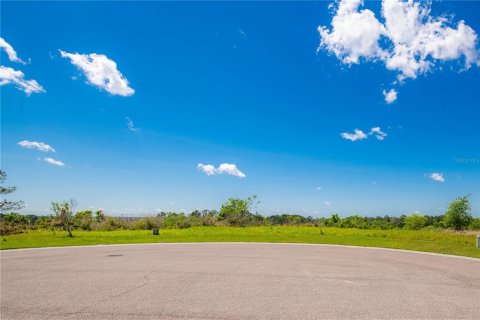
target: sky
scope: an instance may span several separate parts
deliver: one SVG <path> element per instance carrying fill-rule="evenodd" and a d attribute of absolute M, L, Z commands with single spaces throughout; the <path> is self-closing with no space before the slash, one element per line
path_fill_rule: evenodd
<path fill-rule="evenodd" d="M 1 168 L 8 173 L 7 185 L 17 186 L 17 191 L 8 198 L 26 201 L 25 213 L 48 214 L 51 202 L 75 198 L 79 209 L 104 209 L 107 213 L 127 216 L 200 209 L 218 209 L 227 198 L 257 195 L 260 201 L 256 208 L 263 215 L 294 213 L 319 217 L 335 212 L 341 215 L 400 215 L 418 211 L 425 214 L 441 214 L 455 197 L 469 194 L 474 216 L 480 216 L 480 134 L 479 127 L 480 47 L 478 42 L 480 1 L 418 2 L 343 0 L 339 2 L 81 2 L 1 2 L 0 76 L 1 110 Z"/>

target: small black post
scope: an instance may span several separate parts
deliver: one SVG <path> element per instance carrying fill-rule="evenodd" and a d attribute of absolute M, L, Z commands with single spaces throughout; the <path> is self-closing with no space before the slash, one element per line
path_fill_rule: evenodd
<path fill-rule="evenodd" d="M 159 229 L 157 228 L 153 228 L 153 235 L 157 235 L 158 237 L 159 233 Z"/>

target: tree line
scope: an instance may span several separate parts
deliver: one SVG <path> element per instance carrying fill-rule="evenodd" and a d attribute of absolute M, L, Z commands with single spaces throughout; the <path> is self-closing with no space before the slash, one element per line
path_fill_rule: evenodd
<path fill-rule="evenodd" d="M 221 206 L 220 210 L 195 210 L 188 214 L 181 212 L 162 212 L 155 215 L 144 217 L 117 217 L 105 215 L 102 210 L 94 211 L 90 210 L 74 211 L 75 201 L 57 202 L 52 203 L 52 214 L 47 216 L 25 215 L 13 212 L 6 214 L 0 214 L 1 227 L 0 231 L 3 235 L 37 229 L 58 230 L 65 230 L 69 236 L 73 236 L 73 230 L 96 230 L 101 231 L 126 230 L 150 230 L 154 228 L 187 228 L 197 226 L 230 226 L 235 227 L 258 226 L 300 226 L 375 229 L 387 230 L 392 229 L 403 229 L 416 230 L 427 229 L 480 230 L 480 218 L 472 217 L 470 204 L 467 196 L 457 198 L 451 202 L 445 214 L 437 216 L 423 215 L 419 213 L 414 213 L 398 217 L 385 215 L 386 216 L 369 217 L 357 215 L 342 217 L 335 213 L 328 217 L 321 217 L 317 218 L 295 214 L 287 214 L 263 216 L 253 211 L 251 207 L 255 198 L 251 197 L 246 199 L 231 198 Z"/>
<path fill-rule="evenodd" d="M 73 236 L 73 230 L 96 230 L 103 231 L 122 230 L 147 230 L 155 228 L 187 228 L 197 226 L 229 226 L 238 227 L 271 225 L 331 227 L 386 230 L 391 229 L 405 229 L 414 230 L 427 229 L 480 230 L 480 218 L 473 218 L 471 211 L 471 206 L 468 195 L 459 197 L 450 203 L 444 214 L 435 216 L 415 213 L 398 217 L 388 215 L 373 217 L 354 215 L 342 218 L 339 214 L 333 213 L 329 218 L 321 217 L 317 218 L 295 214 L 287 214 L 264 216 L 255 211 L 255 207 L 259 202 L 256 196 L 249 197 L 245 199 L 231 198 L 223 204 L 219 210 L 195 210 L 188 214 L 181 212 L 161 212 L 155 215 L 144 217 L 120 217 L 108 216 L 101 210 L 86 210 L 76 211 L 77 204 L 74 200 L 52 203 L 52 214 L 46 216 L 28 215 L 20 215 L 17 211 L 23 207 L 23 202 L 4 200 L 0 202 L 0 233 L 4 235 L 38 229 L 63 230 L 67 232 L 68 236 Z M 16 188 L 1 186 L 0 194 L 7 194 L 13 192 Z M 0 186 L 5 180 L 6 174 L 0 170 Z"/>

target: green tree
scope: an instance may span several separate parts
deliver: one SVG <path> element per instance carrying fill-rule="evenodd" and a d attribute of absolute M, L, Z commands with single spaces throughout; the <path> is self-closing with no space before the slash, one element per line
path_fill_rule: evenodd
<path fill-rule="evenodd" d="M 471 210 L 471 206 L 467 194 L 467 196 L 458 197 L 458 198 L 450 203 L 448 208 L 444 215 L 443 222 L 446 228 L 452 228 L 456 230 L 463 230 L 467 228 L 470 223 L 472 219 Z"/>
<path fill-rule="evenodd" d="M 405 217 L 404 222 L 404 228 L 412 230 L 419 230 L 425 227 L 428 221 L 427 217 L 419 213 L 412 213 L 412 214 Z"/>
<path fill-rule="evenodd" d="M 65 202 L 52 202 L 52 210 L 55 214 L 54 219 L 54 224 L 58 227 L 67 232 L 69 237 L 73 237 L 72 231 L 74 227 L 75 223 L 75 219 L 73 211 L 76 203 L 73 199 L 68 202 L 64 201 Z"/>
<path fill-rule="evenodd" d="M 4 187 L 3 184 L 5 181 L 7 176 L 5 172 L 2 170 L 0 170 L 0 194 L 2 201 L 1 199 L 0 206 L 0 212 L 6 212 L 11 211 L 18 210 L 24 207 L 24 205 L 23 201 L 9 201 L 5 199 L 4 200 L 4 195 L 9 194 L 15 191 L 17 187 Z"/>
<path fill-rule="evenodd" d="M 219 214 L 219 218 L 224 221 L 228 224 L 234 226 L 244 226 L 248 225 L 252 223 L 254 219 L 254 215 L 251 211 L 252 206 L 258 203 L 257 196 L 254 195 L 245 199 L 233 198 L 228 199 L 226 203 L 222 204 Z"/>

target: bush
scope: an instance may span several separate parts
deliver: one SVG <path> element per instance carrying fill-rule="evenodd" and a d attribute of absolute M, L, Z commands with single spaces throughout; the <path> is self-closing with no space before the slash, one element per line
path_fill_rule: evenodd
<path fill-rule="evenodd" d="M 472 218 L 472 219 L 469 225 L 468 229 L 473 230 L 480 230 L 480 218 Z"/>
<path fill-rule="evenodd" d="M 191 226 L 191 225 L 184 213 L 169 213 L 164 219 L 164 226 L 168 228 L 187 228 Z"/>
<path fill-rule="evenodd" d="M 129 229 L 140 230 L 151 230 L 155 228 L 159 228 L 163 227 L 163 218 L 161 217 L 144 217 L 146 218 L 137 219 L 131 222 L 128 227 Z"/>
<path fill-rule="evenodd" d="M 80 211 L 75 214 L 74 221 L 75 226 L 80 229 L 85 230 L 91 230 L 92 224 L 94 222 L 93 213 L 91 210 L 83 210 L 85 211 Z"/>
<path fill-rule="evenodd" d="M 334 213 L 335 214 L 332 214 L 330 218 L 325 221 L 327 226 L 333 227 L 334 226 L 341 226 L 341 222 L 342 220 L 338 214 Z"/>
<path fill-rule="evenodd" d="M 105 231 L 110 231 L 122 229 L 132 229 L 128 227 L 128 222 L 119 218 L 115 217 L 106 216 L 104 220 L 102 222 L 92 225 L 92 230 Z"/>
<path fill-rule="evenodd" d="M 423 215 L 418 213 L 414 213 L 404 218 L 404 227 L 405 229 L 414 230 L 419 230 L 425 227 L 427 223 L 427 218 Z"/>
<path fill-rule="evenodd" d="M 369 228 L 364 218 L 358 215 L 353 215 L 355 216 L 350 216 L 345 218 L 340 221 L 340 227 L 345 228 L 352 228 L 365 229 Z"/>
<path fill-rule="evenodd" d="M 455 200 L 450 203 L 448 208 L 444 216 L 443 221 L 444 225 L 448 228 L 452 228 L 456 230 L 462 230 L 466 229 L 469 225 L 472 219 L 471 212 L 471 206 L 467 195 L 462 197 L 459 197 Z"/>

